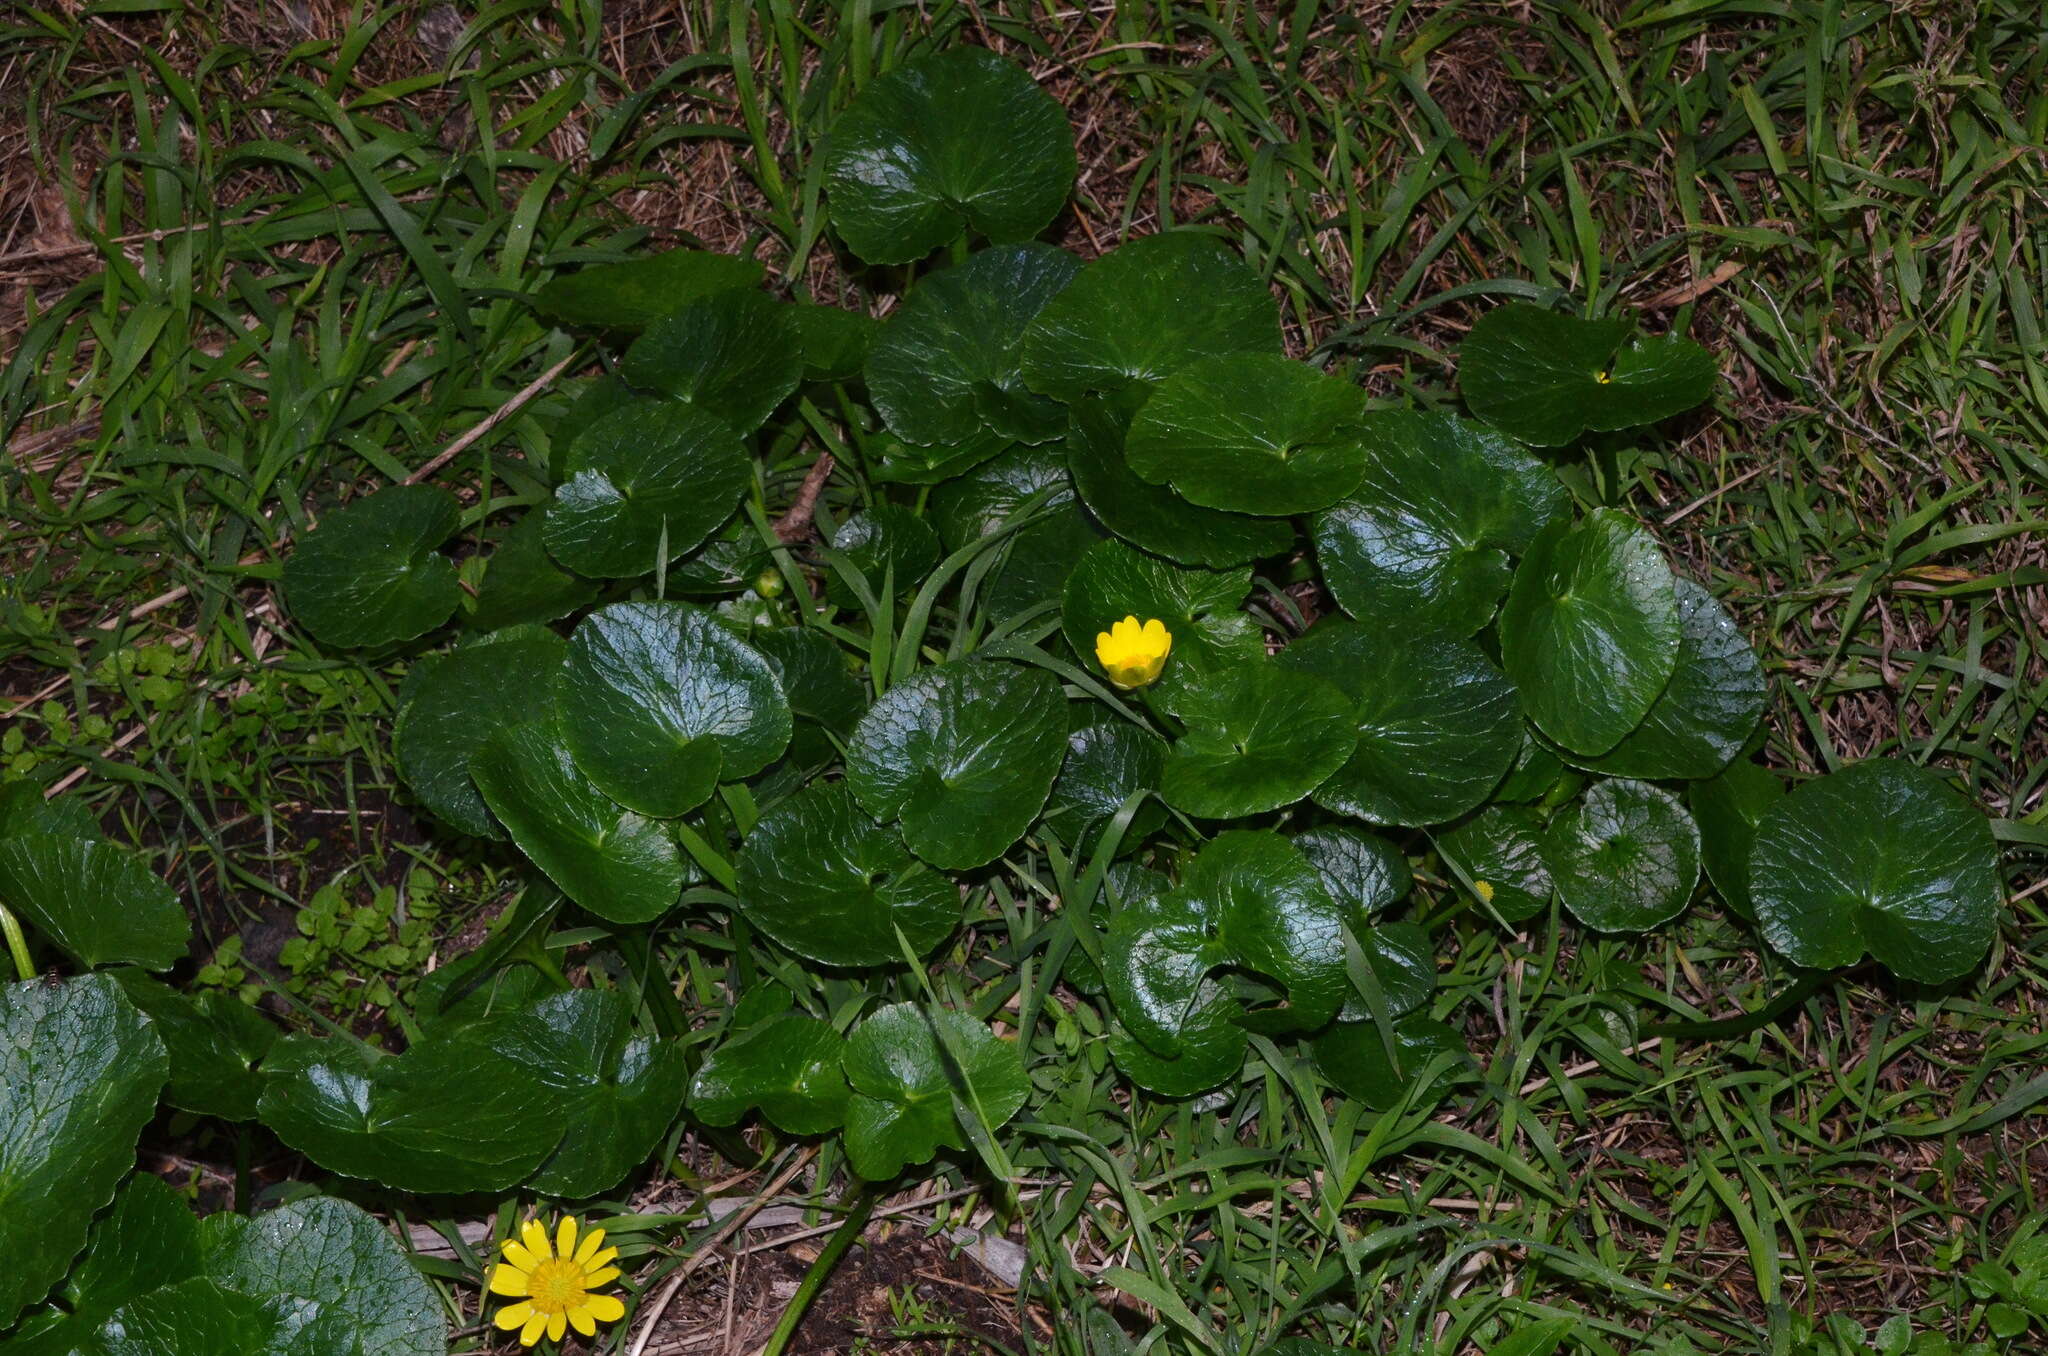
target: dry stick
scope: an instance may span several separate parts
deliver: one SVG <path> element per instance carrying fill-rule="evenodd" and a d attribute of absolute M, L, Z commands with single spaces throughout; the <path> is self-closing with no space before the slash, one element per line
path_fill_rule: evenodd
<path fill-rule="evenodd" d="M 1766 470 L 1766 466 L 1758 466 L 1714 490 L 1703 495 L 1664 518 L 1660 524 L 1667 527 L 1673 525 L 1708 503 L 1755 478 Z"/>
<path fill-rule="evenodd" d="M 458 438 L 401 482 L 407 485 L 416 484 L 435 472 L 521 409 L 578 360 L 579 352 L 573 351 L 539 376 L 469 431 Z"/>
<path fill-rule="evenodd" d="M 817 503 L 836 463 L 832 452 L 822 452 L 807 474 L 790 509 L 773 524 L 773 531 L 778 540 L 786 545 L 802 539 L 811 531 Z"/>
<path fill-rule="evenodd" d="M 807 1148 L 745 1207 L 736 1211 L 715 1231 L 699 1244 L 695 1252 L 668 1280 L 649 1306 L 643 1306 L 644 1322 L 628 1356 L 643 1356 L 660 1319 L 678 1291 L 700 1265 L 712 1256 L 713 1250 L 744 1225 L 749 1218 L 778 1194 L 820 1152 L 816 1145 Z"/>

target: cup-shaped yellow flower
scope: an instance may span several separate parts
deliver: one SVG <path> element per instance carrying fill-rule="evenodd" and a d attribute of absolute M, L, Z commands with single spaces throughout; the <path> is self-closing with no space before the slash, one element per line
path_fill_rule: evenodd
<path fill-rule="evenodd" d="M 580 1232 L 576 1218 L 562 1216 L 552 1239 L 537 1218 L 524 1222 L 518 1239 L 503 1242 L 504 1261 L 495 1266 L 489 1281 L 490 1292 L 516 1301 L 499 1308 L 494 1320 L 498 1328 L 509 1331 L 517 1328 L 520 1342 L 531 1347 L 543 1336 L 558 1342 L 570 1326 L 584 1336 L 594 1335 L 598 1323 L 614 1322 L 624 1316 L 624 1303 L 614 1295 L 590 1293 L 618 1278 L 617 1247 L 605 1247 L 602 1228 Z"/>
<path fill-rule="evenodd" d="M 1171 651 L 1172 637 L 1163 622 L 1156 618 L 1141 622 L 1133 615 L 1114 623 L 1109 631 L 1097 634 L 1096 657 L 1114 686 L 1127 690 L 1145 686 L 1157 680 Z"/>

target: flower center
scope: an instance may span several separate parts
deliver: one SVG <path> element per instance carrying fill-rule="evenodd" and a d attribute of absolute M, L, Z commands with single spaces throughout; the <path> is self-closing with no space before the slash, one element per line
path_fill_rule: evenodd
<path fill-rule="evenodd" d="M 585 1291 L 583 1266 L 571 1259 L 551 1258 L 538 1264 L 529 1274 L 529 1301 L 536 1310 L 549 1315 L 564 1312 L 583 1299 Z"/>

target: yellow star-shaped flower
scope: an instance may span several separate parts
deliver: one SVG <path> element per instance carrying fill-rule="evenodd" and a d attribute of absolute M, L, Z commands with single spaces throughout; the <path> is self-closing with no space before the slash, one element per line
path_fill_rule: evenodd
<path fill-rule="evenodd" d="M 1159 678 L 1172 647 L 1172 636 L 1162 621 L 1155 618 L 1141 623 L 1134 614 L 1112 624 L 1109 631 L 1097 634 L 1096 657 L 1113 685 L 1126 690 L 1146 686 Z"/>
<path fill-rule="evenodd" d="M 519 1342 L 530 1347 L 544 1336 L 558 1342 L 570 1326 L 585 1337 L 595 1334 L 596 1324 L 617 1321 L 625 1312 L 623 1302 L 614 1295 L 589 1293 L 619 1278 L 617 1247 L 604 1248 L 604 1230 L 590 1229 L 579 1238 L 576 1218 L 563 1216 L 552 1240 L 537 1218 L 524 1222 L 519 1240 L 506 1240 L 502 1245 L 505 1260 L 495 1267 L 488 1283 L 491 1293 L 516 1300 L 498 1310 L 494 1320 L 501 1330 L 519 1329 Z"/>

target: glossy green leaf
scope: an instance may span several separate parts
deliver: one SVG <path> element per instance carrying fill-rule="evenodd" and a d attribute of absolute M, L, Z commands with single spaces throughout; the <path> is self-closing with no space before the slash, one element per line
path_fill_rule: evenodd
<path fill-rule="evenodd" d="M 1681 578 L 1674 580 L 1681 639 L 1672 676 L 1639 725 L 1607 752 L 1582 762 L 1607 775 L 1661 780 L 1710 778 L 1739 754 L 1755 731 L 1765 706 L 1765 680 L 1757 654 L 1719 602 L 1697 583 Z"/>
<path fill-rule="evenodd" d="M 85 976 L 54 984 L 36 981 L 0 987 L 0 1194 L 0 1215 L 10 1239 L 21 1241 L 0 1271 L 0 1331 L 10 1326 L 27 1306 L 41 1299 L 65 1272 L 86 1240 L 89 1222 L 132 1168 L 138 1135 L 154 1114 L 169 1069 L 163 1046 L 147 1019 L 126 999 L 110 976 Z"/>
<path fill-rule="evenodd" d="M 900 264 L 917 260 L 970 231 L 997 243 L 1028 240 L 1046 227 L 1064 206 L 1077 173 L 1072 134 L 1062 108 L 1017 67 L 981 47 L 959 46 L 916 59 L 869 82 L 832 125 L 822 153 L 831 223 L 855 254 L 870 264 Z"/>
<path fill-rule="evenodd" d="M 94 1333 L 113 1312 L 154 1290 L 197 1277 L 201 1263 L 198 1220 L 172 1186 L 151 1173 L 137 1173 L 123 1183 L 110 1208 L 94 1222 L 84 1254 L 59 1293 L 62 1303 L 52 1302 L 22 1318 L 11 1337 L 0 1341 L 5 1356 L 68 1356 L 76 1351 L 98 1356 Z"/>
<path fill-rule="evenodd" d="M 1286 522 L 1201 507 L 1166 486 L 1149 483 L 1131 470 L 1124 457 L 1125 422 L 1107 401 L 1091 398 L 1073 407 L 1071 430 L 1064 444 L 1073 484 L 1090 511 L 1117 535 L 1147 551 L 1182 564 L 1223 568 L 1284 552 L 1293 541 L 1293 531 Z"/>
<path fill-rule="evenodd" d="M 558 562 L 577 573 L 597 578 L 629 577 L 654 571 L 665 547 L 669 560 L 691 552 L 732 513 L 748 480 L 748 466 L 738 437 L 725 421 L 683 402 L 647 399 L 608 414 L 586 428 L 567 451 L 565 482 L 558 487 L 542 528 L 545 545 Z"/>
<path fill-rule="evenodd" d="M 1394 627 L 1382 630 L 1339 619 L 1323 621 L 1279 653 L 1279 664 L 1323 678 L 1353 701 L 1356 746 L 1346 762 L 1314 791 L 1318 805 L 1375 823 L 1408 826 L 1446 822 L 1481 804 L 1506 773 L 1522 746 L 1521 721 L 1513 686 L 1476 645 L 1449 634 Z"/>
<path fill-rule="evenodd" d="M 867 689 L 853 673 L 844 650 L 820 631 L 806 627 L 781 627 L 755 631 L 748 643 L 769 663 L 795 717 L 812 721 L 837 734 L 848 735 L 868 706 Z"/>
<path fill-rule="evenodd" d="M 898 437 L 921 445 L 958 444 L 986 430 L 1021 442 L 1042 443 L 1065 432 L 1066 412 L 1059 403 L 1025 389 L 1019 367 L 1019 344 L 1025 327 L 1080 269 L 1080 261 L 1062 250 L 1039 242 L 993 247 L 952 268 L 924 276 L 884 323 L 866 364 L 866 382 L 875 407 Z"/>
<path fill-rule="evenodd" d="M 184 957 L 191 939 L 191 925 L 174 891 L 136 853 L 113 843 L 47 833 L 28 833 L 0 840 L 0 899 L 34 930 L 86 967 L 133 963 L 154 970 L 166 969 Z"/>
<path fill-rule="evenodd" d="M 1076 856 L 1083 857 L 1093 846 L 1098 831 L 1118 812 L 1129 795 L 1158 788 L 1166 754 L 1165 741 L 1126 720 L 1105 715 L 1069 732 L 1065 759 L 1047 805 L 1047 819 L 1057 820 L 1074 845 Z M 1165 821 L 1165 811 L 1155 798 L 1142 803 L 1125 832 L 1125 844 L 1134 847 Z"/>
<path fill-rule="evenodd" d="M 1796 965 L 1819 969 L 1851 965 L 1867 953 L 1901 978 L 1934 984 L 1966 974 L 1979 964 L 1996 936 L 2004 896 L 1997 846 L 1986 818 L 1930 769 L 1890 759 L 1872 759 L 1813 780 L 1792 791 L 1762 816 L 1750 855 L 1749 888 L 1760 930 L 1768 944 Z"/>
<path fill-rule="evenodd" d="M 1415 923 L 1381 923 L 1354 929 L 1363 955 L 1381 991 L 1387 1016 L 1396 1020 L 1418 1011 L 1428 1003 L 1436 988 L 1436 951 L 1427 931 Z M 1354 994 L 1340 1012 L 1340 1020 L 1370 1020 L 1371 1007 Z"/>
<path fill-rule="evenodd" d="M 1240 1006 L 1224 985 L 1208 979 L 1200 980 L 1179 1033 L 1179 1051 L 1171 1056 L 1159 1054 L 1131 1035 L 1121 1022 L 1111 1021 L 1105 1043 L 1119 1070 L 1132 1082 L 1159 1097 L 1176 1098 L 1195 1096 L 1227 1081 L 1241 1070 L 1249 1044 L 1247 1032 L 1236 1020 Z"/>
<path fill-rule="evenodd" d="M 691 303 L 651 323 L 625 354 L 620 369 L 628 383 L 718 418 L 740 435 L 754 432 L 795 389 L 803 375 L 803 335 L 788 306 L 756 290 L 728 290 Z"/>
<path fill-rule="evenodd" d="M 961 442 L 926 446 L 910 443 L 891 434 L 879 434 L 870 440 L 867 452 L 871 478 L 877 482 L 921 485 L 942 483 L 963 474 L 1009 450 L 1014 444 L 1009 438 L 991 431 L 983 431 Z"/>
<path fill-rule="evenodd" d="M 1472 634 L 1490 620 L 1512 577 L 1510 558 L 1526 551 L 1540 529 L 1567 510 L 1566 492 L 1551 470 L 1506 439 L 1479 424 L 1423 411 L 1399 410 L 1368 413 L 1361 428 L 1368 455 L 1362 480 L 1349 498 L 1320 514 L 1312 527 L 1317 556 L 1327 588 L 1353 617 Z"/>
<path fill-rule="evenodd" d="M 1519 691 L 1524 709 L 1539 730 L 1569 751 L 1582 755 L 1604 754 L 1639 724 L 1668 684 L 1677 663 L 1681 630 L 1675 583 L 1656 542 L 1630 518 L 1615 510 L 1598 510 L 1573 527 L 1557 524 L 1539 536 L 1518 568 L 1499 626 L 1504 667 Z"/>
<path fill-rule="evenodd" d="M 1692 783 L 1686 793 L 1688 806 L 1701 832 L 1703 863 L 1707 874 L 1723 901 L 1743 918 L 1755 917 L 1749 890 L 1749 862 L 1757 825 L 1787 792 L 1776 774 L 1754 762 L 1736 761 L 1714 777 Z"/>
<path fill-rule="evenodd" d="M 1341 690 L 1316 675 L 1263 660 L 1250 660 L 1199 678 L 1165 696 L 1168 707 L 1185 723 L 1184 733 L 1171 744 L 1159 787 L 1166 803 L 1192 816 L 1219 819 L 1262 813 L 1292 804 L 1316 789 L 1351 757 L 1357 741 L 1354 705 Z"/>
<path fill-rule="evenodd" d="M 1134 386 L 1150 386 L 1197 358 L 1224 353 L 1280 353 L 1279 308 L 1259 276 L 1217 237 L 1196 231 L 1171 231 L 1133 240 L 1087 264 L 1060 295 L 1044 307 L 1027 331 L 1023 343 L 1023 372 L 1030 389 L 1073 403 L 1090 394 L 1119 394 Z"/>
<path fill-rule="evenodd" d="M 475 1030 L 425 1036 L 400 1056 L 382 1056 L 354 1039 L 289 1035 L 277 1042 L 264 1064 L 259 1118 L 285 1143 L 328 1170 L 409 1191 L 444 1194 L 503 1190 L 529 1177 L 561 1142 L 566 1127 L 547 1103 L 547 1088 L 533 1071 L 493 1050 Z"/>
<path fill-rule="evenodd" d="M 1365 406 L 1364 392 L 1353 383 L 1277 354 L 1231 353 L 1194 360 L 1162 379 L 1130 424 L 1124 450 L 1129 469 L 1145 482 L 1170 486 L 1193 504 L 1221 511 L 1268 515 L 1304 513 L 1323 509 L 1352 493 L 1364 473 L 1369 452 L 1358 431 Z"/>
<path fill-rule="evenodd" d="M 674 249 L 620 262 L 594 265 L 549 280 L 532 298 L 536 311 L 559 324 L 617 331 L 639 331 L 682 307 L 722 291 L 757 288 L 766 270 L 755 259 L 691 249 Z"/>
<path fill-rule="evenodd" d="M 1057 681 L 1040 669 L 967 659 L 922 670 L 890 690 L 863 717 L 847 750 L 847 783 L 866 811 L 882 820 L 901 819 L 903 836 L 914 852 L 935 866 L 960 870 L 988 863 L 1009 847 L 1039 814 L 1065 753 L 1067 721 L 1064 696 Z"/>
<path fill-rule="evenodd" d="M 842 1064 L 852 1092 L 847 1109 L 845 1143 L 851 1167 L 864 1178 L 879 1182 L 930 1159 L 938 1149 L 967 1147 L 955 1105 L 991 1132 L 1007 1122 L 1025 1102 L 1029 1087 L 1017 1046 L 967 1014 L 900 1003 L 874 1011 L 849 1036 Z"/>
<path fill-rule="evenodd" d="M 527 1113 L 555 1123 L 561 1140 L 527 1184 L 528 1189 L 554 1198 L 583 1198 L 611 1189 L 647 1160 L 680 1109 L 690 1073 L 681 1043 L 633 1030 L 634 1001 L 617 988 L 601 990 L 580 989 L 549 995 L 530 1005 L 503 1012 L 488 1022 L 482 1038 L 499 1058 L 526 1070 L 539 1081 L 542 1101 Z"/>
<path fill-rule="evenodd" d="M 1649 424 L 1698 405 L 1711 397 L 1717 372 L 1712 358 L 1700 345 L 1676 335 L 1631 339 L 1627 320 L 1581 320 L 1526 303 L 1508 303 L 1483 315 L 1466 336 L 1459 353 L 1459 388 L 1472 412 L 1515 438 L 1540 446 L 1563 445 L 1587 430 L 1608 431 Z"/>
<path fill-rule="evenodd" d="M 763 769 L 784 751 L 791 734 L 791 714 L 772 665 L 704 609 L 682 602 L 616 603 L 589 614 L 576 628 L 561 677 L 561 730 L 577 766 L 602 793 L 630 809 L 657 816 L 679 816 L 708 799 L 720 780 L 739 780 Z"/>
<path fill-rule="evenodd" d="M 597 582 L 563 570 L 548 553 L 545 543 L 546 508 L 538 506 L 524 514 L 499 542 L 488 558 L 481 586 L 467 616 L 468 625 L 483 633 L 523 623 L 545 623 L 561 618 L 594 601 L 600 591 Z"/>
<path fill-rule="evenodd" d="M 989 574 L 980 595 L 991 623 L 1005 622 L 1024 612 L 1044 607 L 1054 611 L 1062 601 L 1066 583 L 1089 551 L 1108 538 L 1106 533 L 1079 504 L 1070 499 L 1051 511 L 1048 517 L 1016 532 L 1005 545 L 1003 559 Z"/>
<path fill-rule="evenodd" d="M 1464 823 L 1435 835 L 1437 850 L 1459 870 L 1471 889 L 1509 924 L 1536 917 L 1548 909 L 1555 887 L 1542 851 L 1544 825 L 1536 812 L 1526 806 L 1491 806 Z"/>
<path fill-rule="evenodd" d="M 569 647 L 560 637 L 540 626 L 523 626 L 503 634 L 480 637 L 445 654 L 413 690 L 394 723 L 391 746 L 399 769 L 416 796 L 441 820 L 464 833 L 483 838 L 503 837 L 471 775 L 471 763 L 480 745 L 508 724 L 545 719 L 554 709 L 556 679 Z"/>
<path fill-rule="evenodd" d="M 303 1347 L 288 1346 L 290 1322 L 272 1307 L 202 1276 L 151 1290 L 120 1306 L 87 1343 L 76 1348 L 76 1356 L 300 1356 Z"/>
<path fill-rule="evenodd" d="M 801 956 L 828 965 L 855 967 L 899 963 L 904 959 L 898 931 L 919 956 L 931 951 L 959 925 L 962 912 L 961 896 L 951 881 L 913 856 L 895 831 L 879 826 L 863 812 L 845 783 L 809 785 L 767 811 L 746 840 L 737 861 L 737 898 L 742 914 L 767 936 Z"/>
<path fill-rule="evenodd" d="M 788 308 L 800 337 L 805 378 L 815 381 L 844 381 L 860 376 L 880 329 L 880 322 L 870 315 L 836 306 L 801 303 Z"/>
<path fill-rule="evenodd" d="M 1017 446 L 947 483 L 932 494 L 929 516 L 948 552 L 999 529 L 1028 503 L 1042 495 L 1047 506 L 1073 500 L 1073 490 L 1066 471 L 1063 443 L 1049 445 Z"/>
<path fill-rule="evenodd" d="M 691 1084 L 689 1099 L 692 1112 L 709 1126 L 728 1126 L 737 1123 L 748 1110 L 757 1108 L 767 1120 L 790 1135 L 826 1135 L 844 1124 L 849 1091 L 841 1066 L 846 1041 L 829 1024 L 807 1016 L 787 1012 L 750 1026 L 712 1050 Z"/>
<path fill-rule="evenodd" d="M 1249 570 L 1217 571 L 1180 567 L 1112 540 L 1090 548 L 1069 574 L 1062 595 L 1062 622 L 1068 641 L 1087 668 L 1097 673 L 1096 637 L 1127 616 L 1161 620 L 1172 635 L 1172 652 L 1157 688 L 1163 694 L 1172 694 L 1206 675 L 1258 661 L 1264 654 L 1263 638 L 1255 621 L 1241 607 L 1250 586 Z"/>
<path fill-rule="evenodd" d="M 881 504 L 848 517 L 833 534 L 830 546 L 843 557 L 843 565 L 860 574 L 870 592 L 880 599 L 887 578 L 896 597 L 911 595 L 939 562 L 940 548 L 937 534 L 921 515 L 902 505 Z M 852 609 L 859 606 L 859 595 L 837 567 L 826 576 L 827 598 L 837 606 Z"/>
<path fill-rule="evenodd" d="M 536 722 L 510 726 L 488 741 L 473 759 L 472 772 L 487 803 L 520 848 L 567 896 L 598 916 L 620 924 L 651 921 L 676 904 L 686 877 L 679 851 L 661 824 L 620 806 L 604 794 L 576 764 L 556 724 Z"/>
<path fill-rule="evenodd" d="M 66 795 L 47 798 L 43 784 L 29 780 L 19 780 L 0 784 L 0 840 L 30 834 L 45 834 L 91 840 L 102 838 L 100 827 L 91 810 L 82 800 Z"/>
<path fill-rule="evenodd" d="M 325 514 L 316 528 L 302 538 L 283 564 L 282 580 L 286 602 L 295 620 L 325 645 L 348 648 L 382 646 L 419 637 L 449 619 L 463 597 L 454 565 L 436 549 L 457 531 L 460 507 L 448 492 L 429 486 L 395 485 Z"/>
<path fill-rule="evenodd" d="M 1422 1015 L 1412 1015 L 1393 1025 L 1394 1060 L 1390 1060 L 1380 1029 L 1371 1022 L 1341 1023 L 1315 1038 L 1311 1046 L 1317 1068 L 1338 1090 L 1376 1110 L 1389 1110 L 1411 1094 L 1411 1087 L 1436 1060 L 1447 1060 L 1426 1085 L 1412 1093 L 1411 1107 L 1430 1107 L 1441 1101 L 1457 1083 L 1472 1076 L 1472 1061 L 1463 1036 L 1445 1023 Z"/>
<path fill-rule="evenodd" d="M 1599 782 L 1551 824 L 1542 842 L 1542 855 L 1563 904 L 1581 923 L 1604 932 L 1642 932 L 1655 927 L 1682 913 L 1698 882 L 1700 869 L 1699 831 L 1681 803 L 1666 791 L 1646 783 L 1619 779 Z"/>
<path fill-rule="evenodd" d="M 163 1100 L 183 1110 L 238 1121 L 255 1119 L 261 1082 L 256 1070 L 280 1035 L 279 1029 L 236 994 L 216 992 L 184 993 L 131 969 L 114 973 L 128 999 L 149 1018 L 168 1052 L 170 1076 Z"/>
<path fill-rule="evenodd" d="M 1414 881 L 1407 859 L 1392 842 L 1376 834 L 1348 825 L 1325 825 L 1293 835 L 1290 842 L 1315 867 L 1329 896 L 1363 921 L 1385 910 L 1408 894 Z"/>

